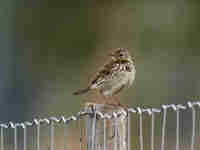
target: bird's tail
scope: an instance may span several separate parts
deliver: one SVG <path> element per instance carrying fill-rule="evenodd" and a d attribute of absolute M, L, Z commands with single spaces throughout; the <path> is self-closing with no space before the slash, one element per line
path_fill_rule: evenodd
<path fill-rule="evenodd" d="M 80 95 L 88 92 L 90 89 L 88 86 L 87 88 L 79 90 L 74 92 L 73 95 Z"/>

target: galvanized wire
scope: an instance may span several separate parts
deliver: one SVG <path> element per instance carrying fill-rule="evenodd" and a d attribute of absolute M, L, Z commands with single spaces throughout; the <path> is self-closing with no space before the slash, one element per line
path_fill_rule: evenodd
<path fill-rule="evenodd" d="M 0 123 L 0 128 L 14 128 L 19 127 L 24 128 L 27 126 L 38 126 L 41 124 L 45 124 L 50 125 L 50 122 L 53 122 L 57 124 L 63 123 L 66 124 L 70 123 L 70 122 L 78 120 L 81 117 L 90 115 L 94 115 L 94 112 L 90 111 L 91 112 L 86 111 L 82 111 L 80 112 L 79 112 L 75 115 L 68 117 L 60 116 L 62 117 L 53 117 L 40 119 L 36 118 L 32 120 L 34 121 L 26 121 L 22 123 L 16 123 L 12 122 L 6 123 Z M 184 105 L 180 104 L 175 105 L 177 104 L 162 105 L 166 107 L 166 109 L 171 109 L 176 112 L 178 107 L 179 110 L 185 110 L 186 108 L 190 108 L 194 107 L 195 106 L 200 107 L 200 102 L 188 102 L 188 103 Z M 156 113 L 162 113 L 162 108 L 147 108 L 149 109 L 143 108 L 138 107 L 136 108 L 128 108 L 127 110 L 130 114 L 133 113 L 140 114 L 140 112 L 138 112 L 138 108 L 140 109 L 142 113 L 148 113 L 150 116 L 153 112 Z M 116 116 L 118 117 L 123 114 L 127 114 L 127 112 L 120 110 L 121 111 L 110 113 L 104 113 L 97 111 L 95 112 L 98 117 L 102 119 L 111 119 L 116 117 Z M 190 107 L 191 105 L 192 107 Z"/>
<path fill-rule="evenodd" d="M 27 150 L 27 127 L 25 125 L 24 130 L 24 144 L 23 142 L 24 146 L 24 150 Z"/>
<path fill-rule="evenodd" d="M 180 125 L 179 124 L 180 112 L 181 111 L 177 110 L 176 115 L 176 150 L 179 150 L 179 131 Z"/>
<path fill-rule="evenodd" d="M 40 121 L 37 126 L 37 150 L 40 150 Z"/>
<path fill-rule="evenodd" d="M 5 150 L 4 139 L 5 135 L 4 134 L 4 129 L 10 128 L 14 129 L 14 150 L 18 150 L 18 146 L 17 135 L 18 128 L 22 128 L 24 132 L 24 139 L 23 143 L 24 145 L 23 150 L 27 150 L 27 127 L 36 127 L 37 131 L 36 146 L 36 150 L 40 150 L 40 125 L 43 124 L 49 125 L 52 128 L 50 129 L 51 141 L 50 150 L 54 150 L 54 124 L 65 124 L 65 130 L 64 134 L 65 140 L 65 144 L 64 149 L 67 150 L 67 128 L 68 124 L 72 122 L 80 119 L 86 116 L 93 116 L 93 121 L 94 123 L 91 129 L 93 131 L 92 140 L 92 146 L 93 150 L 95 150 L 95 141 L 96 137 L 95 132 L 96 125 L 95 127 L 96 118 L 104 120 L 104 150 L 108 149 L 107 148 L 106 141 L 106 120 L 114 119 L 122 115 L 128 116 L 128 137 L 127 141 L 128 145 L 128 150 L 132 149 L 131 148 L 131 138 L 130 140 L 131 134 L 131 119 L 130 115 L 135 114 L 139 115 L 139 132 L 140 150 L 144 149 L 143 135 L 142 122 L 142 117 L 143 113 L 147 113 L 151 118 L 151 146 L 150 150 L 154 150 L 154 138 L 155 118 L 155 114 L 158 113 L 162 114 L 162 125 L 161 146 L 161 150 L 165 150 L 165 142 L 166 122 L 167 112 L 172 110 L 172 111 L 176 112 L 176 150 L 180 150 L 179 132 L 180 128 L 180 111 L 187 109 L 191 109 L 192 115 L 192 130 L 190 150 L 194 150 L 195 143 L 196 121 L 196 108 L 200 108 L 200 101 L 195 102 L 189 102 L 185 104 L 174 104 L 164 105 L 160 108 L 143 108 L 139 107 L 135 108 L 129 108 L 125 110 L 119 110 L 115 112 L 107 113 L 100 112 L 95 110 L 89 111 L 81 111 L 76 114 L 69 117 L 63 117 L 65 116 L 57 117 L 44 118 L 42 119 L 34 118 L 33 121 L 27 121 L 20 123 L 9 122 L 7 123 L 0 123 L 0 141 L 1 147 L 0 145 L 1 150 Z M 82 144 L 82 126 L 79 132 L 81 132 L 80 139 L 81 144 Z M 117 127 L 115 133 L 118 134 Z M 82 150 L 82 145 L 79 146 Z"/>
<path fill-rule="evenodd" d="M 17 128 L 14 128 L 14 150 L 18 150 L 18 146 L 17 135 Z"/>
<path fill-rule="evenodd" d="M 143 125 L 142 116 L 142 112 L 141 108 L 138 108 L 139 118 L 139 138 L 140 146 L 140 150 L 143 150 L 144 148 L 143 135 Z"/>
<path fill-rule="evenodd" d="M 5 128 L 1 127 L 1 150 L 4 150 L 4 129 Z"/>
<path fill-rule="evenodd" d="M 67 150 L 67 144 L 68 130 L 68 125 L 66 124 L 64 124 L 64 150 Z"/>
<path fill-rule="evenodd" d="M 81 119 L 79 119 L 79 123 L 80 135 L 80 150 L 82 150 L 83 145 L 82 147 L 82 144 L 83 137 L 82 133 L 83 135 L 82 130 L 82 124 Z"/>
<path fill-rule="evenodd" d="M 92 150 L 95 150 L 96 146 L 95 148 L 95 143 L 96 139 L 95 141 L 96 137 L 96 111 L 94 114 L 93 120 L 92 133 Z"/>
<path fill-rule="evenodd" d="M 107 128 L 106 123 L 106 119 L 104 117 L 104 150 L 107 150 L 107 138 L 106 133 L 107 135 L 106 128 Z"/>
<path fill-rule="evenodd" d="M 50 149 L 50 150 L 54 150 L 54 122 L 52 121 L 50 125 L 50 146 L 51 144 Z"/>
<path fill-rule="evenodd" d="M 194 104 L 190 102 L 188 102 L 188 106 L 192 109 L 192 131 L 191 144 L 190 149 L 193 150 L 194 150 L 195 141 L 195 137 L 196 125 L 196 111 L 194 107 Z"/>
<path fill-rule="evenodd" d="M 155 113 L 153 112 L 152 111 L 151 118 L 152 116 L 151 121 L 151 150 L 154 150 L 154 135 L 155 121 Z"/>
<path fill-rule="evenodd" d="M 165 148 L 165 134 L 166 126 L 166 122 L 167 108 L 165 105 L 162 106 L 163 110 L 162 124 L 162 133 L 161 137 L 162 135 L 161 140 L 161 150 L 164 150 Z"/>
<path fill-rule="evenodd" d="M 127 142 L 128 146 L 128 150 L 131 150 L 131 116 L 129 112 L 128 115 L 128 119 L 127 117 L 128 127 L 127 131 L 128 129 L 127 133 L 128 132 L 127 134 L 128 138 Z"/>
<path fill-rule="evenodd" d="M 118 140 L 117 142 L 118 136 L 118 127 L 117 129 L 118 125 L 117 119 L 115 119 L 114 124 L 114 150 L 117 150 L 118 144 L 117 146 Z"/>

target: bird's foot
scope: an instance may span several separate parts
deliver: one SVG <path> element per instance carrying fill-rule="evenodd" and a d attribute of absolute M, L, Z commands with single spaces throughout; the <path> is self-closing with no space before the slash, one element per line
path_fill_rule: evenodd
<path fill-rule="evenodd" d="M 106 102 L 106 105 L 108 105 L 112 106 L 116 108 L 122 108 L 126 111 L 128 111 L 128 106 L 126 106 L 120 103 L 121 102 L 116 103 L 112 103 Z"/>
<path fill-rule="evenodd" d="M 118 106 L 119 107 L 123 108 L 127 113 L 128 110 L 128 106 L 120 103 L 119 101 Z"/>

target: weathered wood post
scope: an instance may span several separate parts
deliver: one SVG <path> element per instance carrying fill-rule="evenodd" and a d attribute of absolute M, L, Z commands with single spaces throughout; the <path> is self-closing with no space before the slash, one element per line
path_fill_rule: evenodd
<path fill-rule="evenodd" d="M 113 113 L 116 114 L 120 112 L 121 112 L 120 115 L 115 115 L 115 116 L 111 118 L 107 117 L 102 119 L 98 114 L 92 113 L 94 115 L 89 115 L 86 119 L 86 146 L 87 150 L 127 150 L 127 114 L 125 110 L 121 107 L 116 107 L 109 105 L 90 103 L 86 103 L 85 107 L 85 111 L 92 112 L 90 111 L 96 112 L 100 112 L 104 114 L 111 114 L 109 115 L 110 117 Z"/>

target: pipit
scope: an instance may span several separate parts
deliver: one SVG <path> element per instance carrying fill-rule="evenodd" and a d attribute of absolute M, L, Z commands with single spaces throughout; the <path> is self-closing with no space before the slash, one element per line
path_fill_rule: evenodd
<path fill-rule="evenodd" d="M 135 64 L 134 60 L 126 48 L 117 48 L 114 52 L 110 54 L 110 59 L 108 63 L 103 66 L 103 68 L 98 71 L 96 75 L 93 79 L 89 84 L 87 88 L 79 90 L 73 93 L 74 95 L 78 95 L 86 93 L 91 90 L 95 90 L 99 91 L 102 96 L 107 100 L 108 100 L 108 98 L 113 96 L 120 92 L 121 91 L 126 88 L 129 88 L 133 83 L 135 79 L 136 73 Z"/>

